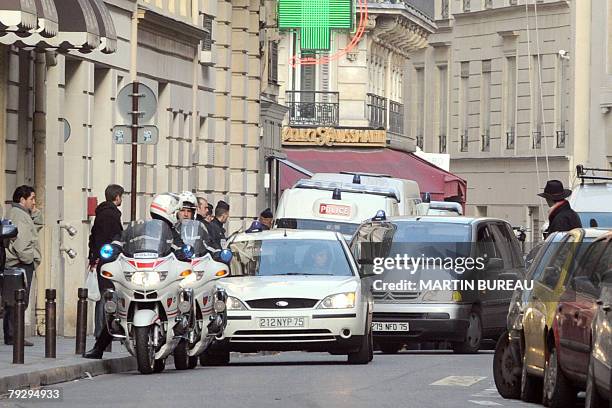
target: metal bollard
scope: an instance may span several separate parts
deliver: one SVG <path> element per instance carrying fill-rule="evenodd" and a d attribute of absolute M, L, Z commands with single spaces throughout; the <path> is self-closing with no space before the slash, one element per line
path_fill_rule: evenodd
<path fill-rule="evenodd" d="M 45 294 L 46 298 L 45 309 L 45 358 L 56 358 L 56 333 L 57 335 L 56 326 L 56 289 L 46 289 Z"/>
<path fill-rule="evenodd" d="M 26 307 L 25 300 L 25 289 L 19 289 L 14 291 L 15 301 L 13 320 L 13 364 L 24 364 L 24 355 L 25 319 L 25 311 Z"/>
<path fill-rule="evenodd" d="M 87 302 L 88 290 L 85 288 L 79 288 L 78 291 L 77 317 L 76 332 L 76 349 L 75 354 L 84 354 L 86 346 L 87 318 Z"/>

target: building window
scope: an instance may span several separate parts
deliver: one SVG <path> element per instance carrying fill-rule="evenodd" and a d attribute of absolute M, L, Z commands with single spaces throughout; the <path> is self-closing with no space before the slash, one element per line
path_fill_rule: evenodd
<path fill-rule="evenodd" d="M 439 117 L 439 126 L 438 133 L 440 136 L 439 153 L 446 153 L 446 143 L 448 107 L 448 70 L 446 65 L 442 66 L 438 66 L 438 73 L 439 93 L 438 97 Z M 442 139 L 444 139 L 444 143 L 442 145 Z"/>
<path fill-rule="evenodd" d="M 268 81 L 272 83 L 278 83 L 278 43 L 272 41 L 269 42 L 268 59 Z"/>
<path fill-rule="evenodd" d="M 489 151 L 490 147 L 490 136 L 491 114 L 491 60 L 482 60 L 482 89 L 481 122 L 481 151 Z"/>
<path fill-rule="evenodd" d="M 516 118 L 517 100 L 517 73 L 516 56 L 508 56 L 506 59 L 506 74 L 505 99 L 506 97 L 505 106 L 506 141 L 506 149 L 514 149 L 515 143 Z"/>
<path fill-rule="evenodd" d="M 511 6 L 516 5 L 518 4 L 518 0 L 509 0 L 509 5 Z"/>
<path fill-rule="evenodd" d="M 484 7 L 485 9 L 489 9 L 493 8 L 493 1 L 491 0 L 484 0 Z"/>
<path fill-rule="evenodd" d="M 442 0 L 441 9 L 441 18 L 444 19 L 448 19 L 449 17 L 449 0 Z"/>
<path fill-rule="evenodd" d="M 566 122 L 567 118 L 566 112 L 567 78 L 566 74 L 567 70 L 566 63 L 566 59 L 562 57 L 557 59 L 558 63 L 557 70 L 556 104 L 558 108 L 556 118 L 557 128 L 556 135 L 556 148 L 564 148 L 566 139 Z"/>
<path fill-rule="evenodd" d="M 418 139 L 419 135 L 422 139 L 424 135 L 425 119 L 425 73 L 423 67 L 416 68 L 417 93 L 416 97 L 417 105 L 416 107 L 417 111 L 417 126 L 416 133 Z M 421 141 L 420 147 L 423 148 L 423 141 Z"/>
<path fill-rule="evenodd" d="M 404 129 L 404 105 L 400 103 L 392 101 L 389 101 L 389 110 L 390 108 L 389 117 L 389 132 L 394 133 L 399 135 L 403 135 Z"/>
<path fill-rule="evenodd" d="M 439 136 L 439 152 L 442 153 L 446 153 L 447 145 L 447 138 L 445 134 L 443 134 Z"/>
<path fill-rule="evenodd" d="M 540 80 L 541 76 L 540 65 L 540 56 L 533 56 L 532 83 L 534 87 L 532 94 L 532 124 L 534 130 L 532 136 L 533 141 L 532 144 L 532 148 L 537 149 L 541 147 L 542 138 L 543 118 L 542 91 L 542 84 Z"/>
<path fill-rule="evenodd" d="M 465 12 L 469 12 L 470 10 L 470 0 L 463 0 L 463 11 Z"/>
<path fill-rule="evenodd" d="M 469 61 L 461 62 L 461 102 L 460 100 L 461 108 L 460 147 L 460 151 L 464 152 L 468 151 L 469 121 L 469 65 L 470 65 Z"/>
<path fill-rule="evenodd" d="M 207 31 L 204 35 L 202 39 L 202 51 L 211 51 L 212 47 L 212 40 L 213 18 L 207 15 L 203 15 L 203 28 Z"/>
<path fill-rule="evenodd" d="M 369 127 L 375 129 L 386 129 L 387 103 L 387 99 L 381 96 L 369 93 L 367 95 L 367 111 L 368 115 Z"/>

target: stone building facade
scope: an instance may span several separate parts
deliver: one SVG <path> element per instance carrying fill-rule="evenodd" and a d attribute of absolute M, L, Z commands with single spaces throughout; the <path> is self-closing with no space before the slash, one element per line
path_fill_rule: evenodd
<path fill-rule="evenodd" d="M 131 146 L 114 144 L 112 137 L 112 126 L 126 123 L 117 109 L 116 98 L 119 90 L 135 79 L 151 88 L 157 97 L 157 110 L 149 123 L 159 128 L 159 144 L 138 146 L 137 218 L 147 217 L 150 200 L 158 192 L 188 190 L 207 197 L 212 204 L 222 198 L 230 203 L 232 215 L 227 230 L 235 230 L 255 217 L 265 201 L 260 148 L 272 143 L 269 133 L 280 133 L 276 101 L 277 87 L 268 77 L 275 34 L 275 1 L 253 0 L 214 1 L 194 0 L 79 0 L 97 7 L 105 6 L 116 34 L 116 49 L 101 51 L 107 38 L 101 38 L 88 49 L 58 47 L 62 33 L 62 0 L 57 0 L 60 34 L 50 40 L 36 40 L 36 45 L 15 41 L 11 33 L 0 37 L 0 106 L 1 200 L 8 204 L 16 185 L 30 184 L 36 187 L 39 205 L 44 210 L 45 226 L 41 232 L 43 263 L 36 273 L 36 279 L 28 322 L 31 331 L 41 330 L 44 316 L 44 288 L 58 288 L 59 334 L 74 335 L 77 288 L 83 285 L 87 263 L 88 237 L 92 223 L 91 198 L 104 201 L 104 188 L 110 183 L 122 184 L 127 192 L 121 209 L 126 223 L 130 217 Z M 103 34 L 101 27 L 96 33 L 89 32 L 82 35 L 93 41 Z M 75 237 L 69 237 L 64 225 L 74 226 L 78 232 Z M 68 248 L 79 254 L 72 260 L 67 255 Z"/>
<path fill-rule="evenodd" d="M 427 152 L 451 154 L 451 171 L 468 180 L 468 214 L 506 218 L 514 224 L 527 226 L 532 240 L 540 239 L 541 227 L 547 216 L 546 204 L 537 197 L 548 179 L 559 179 L 571 186 L 575 181 L 575 165 L 580 164 L 591 167 L 610 168 L 612 161 L 612 136 L 610 108 L 610 42 L 612 1 L 500 0 L 470 1 L 435 0 L 437 32 L 430 37 L 429 47 L 415 53 L 411 59 L 407 79 L 410 86 L 407 97 L 410 115 L 409 135 Z"/>

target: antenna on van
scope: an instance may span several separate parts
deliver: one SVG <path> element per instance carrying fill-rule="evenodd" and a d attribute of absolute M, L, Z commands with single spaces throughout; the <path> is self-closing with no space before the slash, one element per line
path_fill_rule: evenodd
<path fill-rule="evenodd" d="M 341 200 L 341 193 L 340 189 L 336 188 L 337 189 L 334 189 L 332 197 L 333 200 Z"/>

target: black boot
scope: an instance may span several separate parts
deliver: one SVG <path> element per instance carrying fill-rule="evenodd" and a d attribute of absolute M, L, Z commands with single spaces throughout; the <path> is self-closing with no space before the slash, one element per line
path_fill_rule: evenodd
<path fill-rule="evenodd" d="M 104 351 L 112 341 L 113 338 L 106 327 L 104 327 L 100 335 L 96 341 L 94 347 L 90 350 L 83 354 L 83 358 L 96 359 L 101 359 Z"/>
<path fill-rule="evenodd" d="M 84 358 L 93 359 L 101 359 L 103 355 L 103 349 L 98 349 L 95 345 L 92 349 L 84 353 L 83 356 Z"/>

